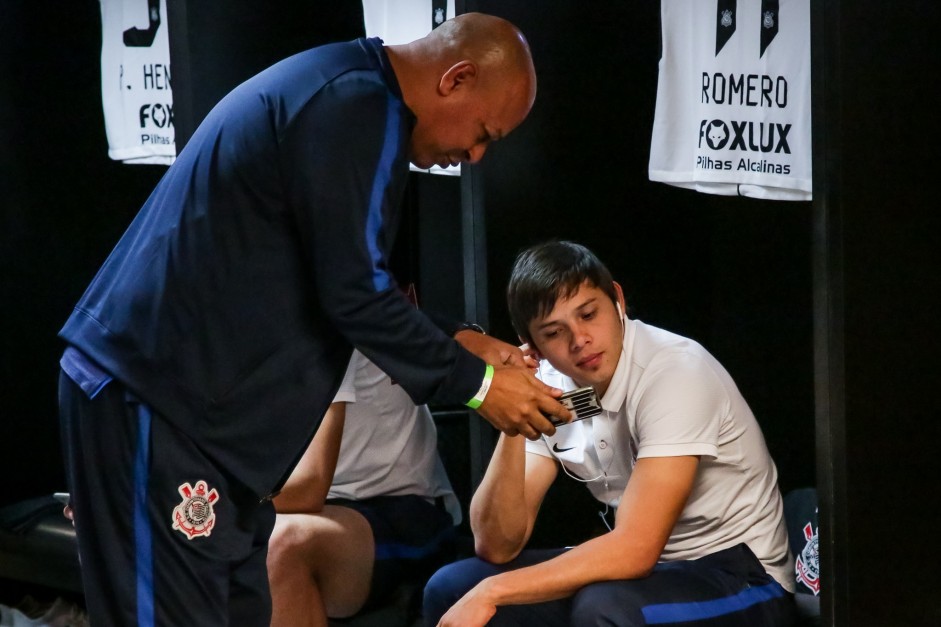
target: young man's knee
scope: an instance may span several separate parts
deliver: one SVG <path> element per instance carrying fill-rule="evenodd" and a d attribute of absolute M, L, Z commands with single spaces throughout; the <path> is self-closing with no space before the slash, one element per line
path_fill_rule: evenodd
<path fill-rule="evenodd" d="M 281 569 L 296 560 L 298 554 L 297 550 L 302 542 L 297 525 L 293 524 L 290 517 L 279 516 L 269 538 L 267 563 L 269 571 Z"/>
<path fill-rule="evenodd" d="M 462 592 L 457 592 L 460 585 L 459 580 L 462 576 L 458 564 L 454 563 L 442 567 L 431 576 L 425 586 L 423 595 L 425 608 L 444 606 L 445 610 L 455 600 L 461 596 Z"/>
<path fill-rule="evenodd" d="M 426 625 L 435 625 L 440 617 L 467 592 L 483 579 L 490 574 L 487 570 L 493 567 L 476 558 L 470 558 L 441 567 L 428 581 L 425 586 L 423 603 L 425 620 Z"/>

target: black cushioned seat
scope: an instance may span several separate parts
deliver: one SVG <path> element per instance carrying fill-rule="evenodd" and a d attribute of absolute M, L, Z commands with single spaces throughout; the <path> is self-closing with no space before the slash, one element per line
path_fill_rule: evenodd
<path fill-rule="evenodd" d="M 26 500 L 0 508 L 0 578 L 44 586 L 49 588 L 82 593 L 82 585 L 75 533 L 71 523 L 62 515 L 63 506 L 50 495 Z"/>

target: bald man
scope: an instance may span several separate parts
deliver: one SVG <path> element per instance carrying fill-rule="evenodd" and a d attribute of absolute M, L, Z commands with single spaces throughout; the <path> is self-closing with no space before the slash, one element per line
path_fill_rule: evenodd
<path fill-rule="evenodd" d="M 514 347 L 458 324 L 437 326 L 408 303 L 388 270 L 388 259 L 410 160 L 419 165 L 479 161 L 490 144 L 511 132 L 528 115 L 537 86 L 526 40 L 513 25 L 492 16 L 469 14 L 450 21 L 422 40 L 386 49 L 378 39 L 363 39 L 311 49 L 278 63 L 230 92 L 206 117 L 100 269 L 59 334 L 68 345 L 60 362 L 60 419 L 90 622 L 95 625 L 268 625 L 271 605 L 264 560 L 275 513 L 270 501 L 307 446 L 338 387 L 354 346 L 385 371 L 417 402 L 466 403 L 502 431 L 534 438 L 555 430 L 543 414 L 570 417 L 554 397 L 560 392 L 537 382 Z"/>
<path fill-rule="evenodd" d="M 463 162 L 477 163 L 491 142 L 503 137 L 520 124 L 529 112 L 536 94 L 536 81 L 528 46 L 522 34 L 507 21 L 473 12 L 447 21 L 424 38 L 407 45 L 387 47 L 388 55 L 401 87 L 406 106 L 416 115 L 417 123 L 411 135 L 410 147 L 411 161 L 420 168 L 454 165 Z"/>

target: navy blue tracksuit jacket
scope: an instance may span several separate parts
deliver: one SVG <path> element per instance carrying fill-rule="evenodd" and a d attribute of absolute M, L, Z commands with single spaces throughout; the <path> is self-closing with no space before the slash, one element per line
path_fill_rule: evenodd
<path fill-rule="evenodd" d="M 78 303 L 59 335 L 113 375 L 199 444 L 215 462 L 262 496 L 274 488 L 303 450 L 338 387 L 353 345 L 392 376 L 418 404 L 431 400 L 463 403 L 478 392 L 485 364 L 461 348 L 406 301 L 390 275 L 386 261 L 408 172 L 407 145 L 415 119 L 406 106 L 379 39 L 364 40 L 321 47 L 286 59 L 239 86 L 213 109 L 171 166 Z"/>

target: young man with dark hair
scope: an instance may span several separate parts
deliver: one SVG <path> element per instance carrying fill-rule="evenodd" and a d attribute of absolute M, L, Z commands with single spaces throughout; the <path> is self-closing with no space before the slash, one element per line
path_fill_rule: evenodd
<path fill-rule="evenodd" d="M 589 385 L 599 395 L 601 414 L 559 427 L 555 435 L 531 442 L 519 437 L 501 437 L 484 478 L 471 503 L 470 516 L 478 557 L 444 567 L 425 588 L 425 624 L 470 627 L 481 625 L 635 625 L 694 624 L 784 627 L 793 621 L 793 576 L 776 470 L 754 416 L 726 371 L 699 343 L 626 317 L 623 293 L 603 264 L 588 249 L 570 242 L 552 242 L 523 251 L 515 263 L 508 289 L 508 304 L 516 330 L 538 360 L 541 380 L 566 390 Z M 543 499 L 559 470 L 584 483 L 602 505 L 609 532 L 572 548 L 546 551 L 525 550 Z"/>

